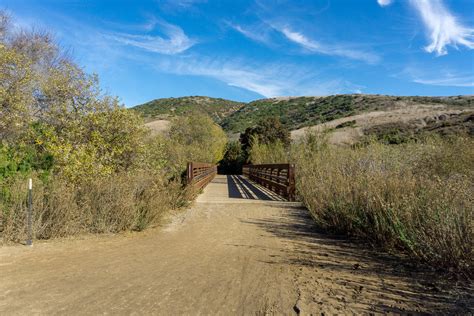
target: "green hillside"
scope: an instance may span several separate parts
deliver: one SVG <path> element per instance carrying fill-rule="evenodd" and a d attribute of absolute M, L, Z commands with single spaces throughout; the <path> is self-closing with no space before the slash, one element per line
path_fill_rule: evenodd
<path fill-rule="evenodd" d="M 391 110 L 405 107 L 426 106 L 453 109 L 474 109 L 474 96 L 433 97 L 370 95 L 354 94 L 350 95 L 337 95 L 322 97 L 288 97 L 264 99 L 258 100 L 248 103 L 237 102 L 223 99 L 198 96 L 175 98 L 157 99 L 131 109 L 142 114 L 146 121 L 152 121 L 156 119 L 165 119 L 195 112 L 208 114 L 229 133 L 237 133 L 242 132 L 248 127 L 254 126 L 262 119 L 273 116 L 279 117 L 283 124 L 292 130 L 315 125 L 336 119 L 366 112 Z"/>
<path fill-rule="evenodd" d="M 185 115 L 193 112 L 204 113 L 210 116 L 219 124 L 222 120 L 222 119 L 228 116 L 245 105 L 245 103 L 228 100 L 224 99 L 199 96 L 188 96 L 190 97 L 170 98 L 157 99 L 134 107 L 131 109 L 138 112 L 144 117 L 146 121 L 150 121 L 156 119 Z"/>
<path fill-rule="evenodd" d="M 448 97 L 406 97 L 375 95 L 358 95 L 338 95 L 323 97 L 305 97 L 264 99 L 255 101 L 248 104 L 224 119 L 221 124 L 226 131 L 231 132 L 242 132 L 248 127 L 255 125 L 260 120 L 269 116 L 277 116 L 281 118 L 282 123 L 292 130 L 307 126 L 315 125 L 336 119 L 370 111 L 385 110 L 397 108 L 402 106 L 419 105 L 443 105 L 450 108 L 474 108 L 474 97 L 470 96 Z"/>

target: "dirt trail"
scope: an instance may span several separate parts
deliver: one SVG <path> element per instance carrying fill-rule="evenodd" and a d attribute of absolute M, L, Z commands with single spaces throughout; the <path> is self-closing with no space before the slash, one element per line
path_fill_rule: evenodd
<path fill-rule="evenodd" d="M 433 283 L 429 274 L 408 270 L 401 264 L 388 257 L 378 256 L 360 246 L 318 232 L 307 211 L 296 204 L 275 201 L 262 190 L 237 178 L 218 176 L 206 189 L 193 206 L 166 227 L 137 234 L 36 243 L 32 248 L 21 246 L 0 248 L 0 314 L 160 314 L 164 315 L 185 314 L 297 314 L 330 314 L 413 313 L 467 313 L 473 305 L 472 291 L 457 289 L 445 290 L 442 285 Z"/>

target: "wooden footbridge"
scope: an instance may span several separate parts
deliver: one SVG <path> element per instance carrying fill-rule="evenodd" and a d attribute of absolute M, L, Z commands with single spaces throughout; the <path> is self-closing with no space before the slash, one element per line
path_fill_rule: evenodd
<path fill-rule="evenodd" d="M 192 186 L 197 190 L 201 190 L 209 184 L 209 189 L 205 190 L 198 198 L 198 202 L 203 200 L 224 202 L 227 201 L 233 202 L 246 200 L 251 201 L 295 201 L 295 180 L 294 165 L 290 164 L 270 164 L 248 165 L 243 166 L 243 175 L 217 175 L 217 165 L 195 162 L 189 162 L 187 168 L 187 183 Z"/>

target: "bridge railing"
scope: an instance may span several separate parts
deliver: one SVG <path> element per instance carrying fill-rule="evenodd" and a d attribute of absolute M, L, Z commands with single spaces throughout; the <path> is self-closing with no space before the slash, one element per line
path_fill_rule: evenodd
<path fill-rule="evenodd" d="M 206 186 L 210 182 L 211 182 L 217 173 L 217 166 L 213 164 L 206 163 L 192 162 L 188 162 L 187 167 L 187 184 L 192 186 L 196 189 L 200 189 Z"/>
<path fill-rule="evenodd" d="M 293 164 L 259 164 L 255 165 L 244 165 L 242 169 L 244 176 L 255 182 L 280 195 L 291 201 L 295 201 L 295 168 Z"/>

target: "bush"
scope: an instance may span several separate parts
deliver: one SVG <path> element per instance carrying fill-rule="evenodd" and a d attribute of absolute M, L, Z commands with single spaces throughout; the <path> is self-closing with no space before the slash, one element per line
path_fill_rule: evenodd
<path fill-rule="evenodd" d="M 290 161 L 296 165 L 297 194 L 310 211 L 318 225 L 331 231 L 359 238 L 393 253 L 402 252 L 408 254 L 410 258 L 424 262 L 435 268 L 452 270 L 474 276 L 474 240 L 474 138 L 465 137 L 445 138 L 433 137 L 397 145 L 391 145 L 373 141 L 353 148 L 329 146 L 324 134 L 308 134 L 301 143 L 293 144 L 290 151 L 286 152 L 281 144 L 266 145 L 255 142 L 251 150 L 252 163 L 273 163 Z"/>
<path fill-rule="evenodd" d="M 252 164 L 275 163 L 284 163 L 288 162 L 288 157 L 289 153 L 287 148 L 282 142 L 278 140 L 274 142 L 270 143 L 261 143 L 257 138 L 253 138 L 252 145 L 249 151 L 249 160 Z"/>
<path fill-rule="evenodd" d="M 102 176 L 108 176 L 118 172 L 132 170 L 139 167 L 144 149 L 146 131 L 141 120 L 137 114 L 117 106 L 94 113 L 86 113 L 70 119 L 59 127 L 54 125 L 36 124 L 34 132 L 32 132 L 38 152 L 45 152 L 50 154 L 55 162 L 53 168 L 56 173 L 68 178 L 71 182 L 78 182 Z"/>
<path fill-rule="evenodd" d="M 360 238 L 391 251 L 404 251 L 414 258 L 425 262 L 436 268 L 454 269 L 473 275 L 474 244 L 473 240 L 474 234 L 474 140 L 470 138 L 459 138 L 451 140 L 432 139 L 421 143 L 411 143 L 400 145 L 386 145 L 375 142 L 360 148 L 327 147 L 314 138 L 295 147 L 292 154 L 297 168 L 297 189 L 301 198 L 319 224 L 331 230 Z"/>
<path fill-rule="evenodd" d="M 144 172 L 131 174 L 119 174 L 112 177 L 103 177 L 91 180 L 78 185 L 58 178 L 54 180 L 44 183 L 35 178 L 33 200 L 34 219 L 33 223 L 35 239 L 46 239 L 88 233 L 112 233 L 130 230 L 143 230 L 149 226 L 158 224 L 166 212 L 179 207 L 186 203 L 187 197 L 180 183 L 166 181 L 162 175 Z M 23 177 L 17 177 L 0 185 L 0 235 L 3 243 L 18 242 L 26 239 L 26 213 L 27 179 Z"/>

